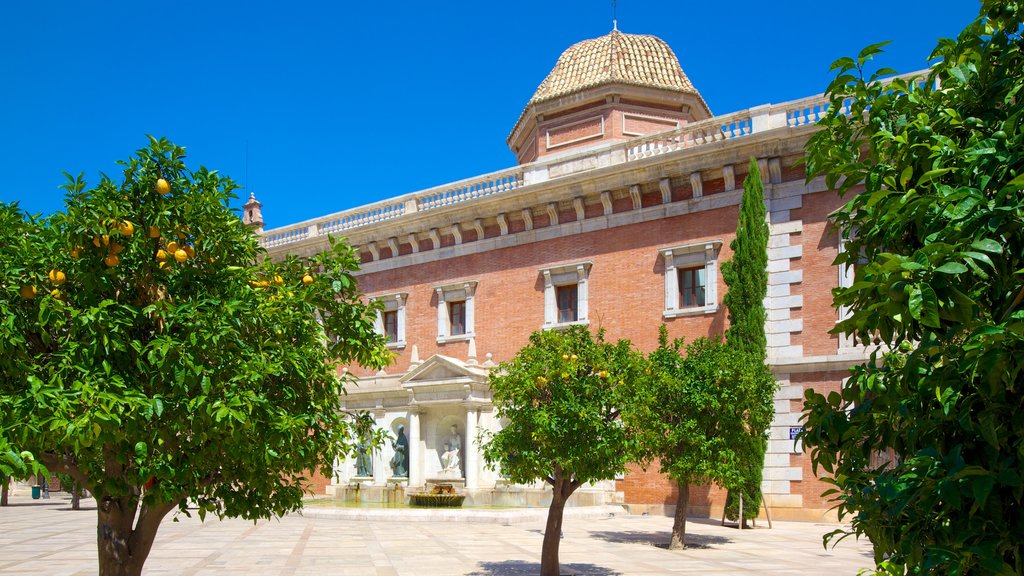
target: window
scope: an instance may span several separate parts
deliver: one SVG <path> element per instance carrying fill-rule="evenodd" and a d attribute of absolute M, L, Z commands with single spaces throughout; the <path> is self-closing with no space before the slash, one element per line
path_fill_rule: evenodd
<path fill-rule="evenodd" d="M 386 311 L 382 313 L 383 319 L 383 330 L 388 343 L 394 343 L 399 341 L 398 332 L 398 315 L 397 311 Z"/>
<path fill-rule="evenodd" d="M 562 286 L 556 287 L 557 313 L 557 318 L 559 323 L 574 322 L 578 320 L 578 285 L 574 284 L 569 286 Z"/>
<path fill-rule="evenodd" d="M 663 315 L 666 319 L 681 316 L 715 313 L 718 309 L 717 296 L 717 258 L 722 242 L 718 240 L 683 245 L 660 250 L 665 262 L 665 308 Z"/>
<path fill-rule="evenodd" d="M 453 336 L 466 335 L 466 330 L 465 316 L 466 310 L 466 305 L 465 301 L 448 302 L 449 311 L 450 327 L 449 335 Z"/>
<path fill-rule="evenodd" d="M 475 289 L 478 281 L 468 280 L 441 286 L 435 287 L 437 298 L 437 343 L 465 340 L 472 338 L 474 334 L 475 298 Z"/>
<path fill-rule="evenodd" d="M 379 301 L 383 303 L 383 310 L 379 310 L 375 325 L 376 332 L 385 336 L 388 348 L 404 348 L 406 344 L 405 339 L 405 327 L 406 313 L 405 308 L 407 297 L 406 293 L 380 295 L 371 297 L 370 301 Z"/>
<path fill-rule="evenodd" d="M 588 324 L 588 284 L 589 272 L 592 266 L 591 262 L 576 263 L 559 265 L 541 270 L 544 281 L 544 321 L 543 328 L 556 328 L 574 324 Z"/>
<path fill-rule="evenodd" d="M 678 309 L 700 307 L 706 306 L 706 267 L 696 267 L 692 268 L 678 269 L 679 300 Z"/>

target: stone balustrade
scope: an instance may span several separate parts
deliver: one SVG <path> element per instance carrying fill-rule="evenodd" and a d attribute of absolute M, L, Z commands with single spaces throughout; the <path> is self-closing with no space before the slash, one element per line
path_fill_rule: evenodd
<path fill-rule="evenodd" d="M 823 94 L 778 104 L 760 106 L 688 124 L 675 129 L 635 138 L 595 150 L 588 150 L 567 156 L 533 162 L 355 208 L 264 232 L 260 242 L 266 249 L 299 242 L 315 236 L 336 233 L 393 219 L 407 214 L 441 208 L 518 189 L 530 184 L 558 177 L 559 172 L 548 168 L 589 159 L 598 155 L 612 163 L 631 162 L 675 151 L 743 137 L 776 129 L 795 128 L 812 125 L 819 121 L 827 111 L 830 103 Z M 922 78 L 928 71 L 919 71 L 891 78 Z M 849 113 L 849 106 L 844 101 L 843 114 Z M 598 166 L 607 164 L 597 161 Z"/>

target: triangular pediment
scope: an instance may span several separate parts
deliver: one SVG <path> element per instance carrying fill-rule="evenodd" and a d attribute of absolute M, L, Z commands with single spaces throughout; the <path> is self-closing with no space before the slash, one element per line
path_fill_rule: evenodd
<path fill-rule="evenodd" d="M 435 354 L 424 361 L 419 365 L 413 368 L 399 379 L 403 385 L 414 385 L 418 383 L 430 383 L 434 384 L 448 382 L 479 381 L 486 378 L 479 370 L 469 366 L 457 359 L 441 355 Z"/>

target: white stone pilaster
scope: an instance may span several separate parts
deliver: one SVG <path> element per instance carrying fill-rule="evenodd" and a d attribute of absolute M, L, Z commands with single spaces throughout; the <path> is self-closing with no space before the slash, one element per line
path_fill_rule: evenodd
<path fill-rule="evenodd" d="M 423 462 L 421 442 L 419 408 L 415 406 L 411 406 L 408 411 L 409 437 L 409 464 L 408 477 L 410 486 L 421 486 L 423 483 Z"/>
<path fill-rule="evenodd" d="M 475 406 L 468 405 L 466 415 L 465 438 L 464 446 L 466 447 L 465 456 L 465 486 L 467 490 L 474 490 L 478 488 L 479 466 L 479 448 L 476 441 L 477 431 L 477 410 Z"/>
<path fill-rule="evenodd" d="M 385 467 L 384 449 L 379 448 L 372 451 L 373 479 L 374 484 L 380 486 L 386 485 L 387 481 L 387 477 Z M 382 409 L 377 409 L 373 413 L 377 429 L 386 429 L 384 418 L 386 412 Z"/>

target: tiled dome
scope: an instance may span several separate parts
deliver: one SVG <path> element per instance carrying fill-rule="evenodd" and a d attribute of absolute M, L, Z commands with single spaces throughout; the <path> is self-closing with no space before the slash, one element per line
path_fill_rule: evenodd
<path fill-rule="evenodd" d="M 567 49 L 561 56 L 553 69 L 538 88 L 528 104 L 534 104 L 561 97 L 605 84 L 614 83 L 699 94 L 682 70 L 677 58 L 669 46 L 659 38 L 649 35 L 624 34 L 614 29 L 610 34 L 601 37 L 580 42 Z"/>

